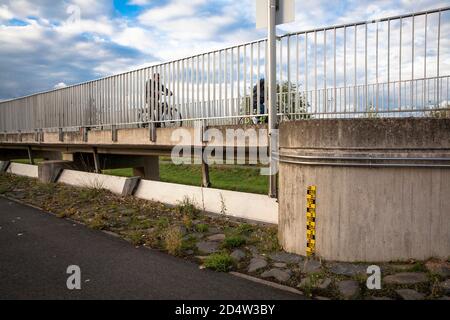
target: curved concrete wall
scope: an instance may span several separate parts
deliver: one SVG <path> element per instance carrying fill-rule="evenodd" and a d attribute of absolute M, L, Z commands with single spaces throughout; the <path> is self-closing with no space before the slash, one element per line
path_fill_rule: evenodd
<path fill-rule="evenodd" d="M 280 131 L 280 203 L 279 220 L 280 240 L 285 250 L 301 254 L 306 254 L 306 188 L 312 185 L 317 186 L 316 233 L 316 255 L 329 260 L 350 261 L 389 261 L 437 257 L 447 259 L 450 255 L 450 158 L 450 119 L 378 119 L 356 120 L 315 120 L 282 124 Z"/>

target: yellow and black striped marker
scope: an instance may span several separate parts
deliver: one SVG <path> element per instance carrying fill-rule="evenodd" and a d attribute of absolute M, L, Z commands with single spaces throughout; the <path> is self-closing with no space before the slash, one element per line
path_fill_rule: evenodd
<path fill-rule="evenodd" d="M 310 186 L 307 190 L 307 194 L 306 198 L 307 202 L 307 212 L 306 216 L 307 226 L 307 232 L 306 234 L 307 236 L 306 253 L 309 258 L 315 254 L 316 230 L 316 194 L 317 190 L 316 186 Z"/>

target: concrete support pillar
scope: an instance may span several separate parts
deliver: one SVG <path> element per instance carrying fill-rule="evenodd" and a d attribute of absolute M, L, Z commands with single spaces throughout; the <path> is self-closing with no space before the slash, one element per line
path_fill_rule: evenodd
<path fill-rule="evenodd" d="M 144 156 L 146 157 L 142 157 L 143 162 L 143 166 L 133 168 L 133 174 L 147 180 L 151 180 L 158 181 L 160 180 L 159 169 L 159 157 L 157 156 Z"/>
<path fill-rule="evenodd" d="M 48 183 L 56 183 L 63 169 L 71 169 L 73 162 L 67 161 L 55 160 L 57 161 L 46 161 L 39 163 L 38 168 L 38 177 L 41 182 Z"/>

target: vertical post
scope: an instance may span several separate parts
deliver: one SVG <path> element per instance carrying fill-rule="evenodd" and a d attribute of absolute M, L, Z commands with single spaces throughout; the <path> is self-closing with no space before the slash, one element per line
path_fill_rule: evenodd
<path fill-rule="evenodd" d="M 93 150 L 94 166 L 94 172 L 97 173 L 101 173 L 101 169 L 100 164 L 99 155 L 97 151 L 97 148 L 94 147 Z"/>
<path fill-rule="evenodd" d="M 269 197 L 277 197 L 277 191 L 276 166 L 274 162 L 273 153 L 277 150 L 273 150 L 273 141 L 275 137 L 275 131 L 277 127 L 276 92 L 276 25 L 275 21 L 276 7 L 276 0 L 268 0 L 268 47 L 269 45 L 268 54 L 268 79 L 269 77 L 268 86 L 268 105 L 269 115 L 268 119 L 269 125 L 270 153 L 270 168 Z"/>
<path fill-rule="evenodd" d="M 29 161 L 31 165 L 35 165 L 34 159 L 32 155 L 32 150 L 30 146 L 29 145 L 27 149 L 28 153 Z"/>

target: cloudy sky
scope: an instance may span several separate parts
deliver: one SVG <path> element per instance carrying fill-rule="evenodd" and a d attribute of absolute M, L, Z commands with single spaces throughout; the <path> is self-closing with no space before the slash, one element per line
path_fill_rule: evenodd
<path fill-rule="evenodd" d="M 264 37 L 264 31 L 255 29 L 255 0 L 110 0 L 0 0 L 0 99 L 12 98 L 65 85 L 69 85 L 168 60 Z M 346 23 L 423 10 L 449 6 L 450 0 L 296 0 L 296 22 L 279 27 L 278 32 L 298 31 L 335 24 Z"/>

